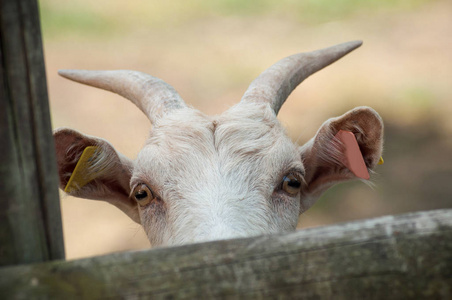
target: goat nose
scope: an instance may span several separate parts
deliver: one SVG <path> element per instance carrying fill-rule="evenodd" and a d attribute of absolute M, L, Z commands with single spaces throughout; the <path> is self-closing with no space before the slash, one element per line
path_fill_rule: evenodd
<path fill-rule="evenodd" d="M 216 240 L 228 239 L 237 238 L 243 236 L 243 233 L 242 233 L 233 227 L 232 226 L 228 226 L 224 224 L 216 224 L 212 226 L 210 224 L 205 226 L 199 235 L 194 238 L 196 243 L 197 242 L 203 242 L 207 241 Z"/>

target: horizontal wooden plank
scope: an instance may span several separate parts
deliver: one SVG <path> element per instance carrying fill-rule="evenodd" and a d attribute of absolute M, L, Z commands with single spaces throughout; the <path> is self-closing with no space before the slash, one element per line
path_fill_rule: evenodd
<path fill-rule="evenodd" d="M 301 297 L 305 298 L 364 299 L 412 299 L 427 298 L 446 299 L 452 297 L 452 210 L 436 210 L 374 219 L 304 230 L 289 234 L 221 241 L 136 252 L 119 253 L 105 256 L 73 261 L 60 261 L 2 268 L 0 272 L 0 299 L 57 298 L 69 297 L 85 298 L 123 298 L 128 299 L 153 298 L 204 298 L 208 297 L 243 298 L 286 298 Z"/>

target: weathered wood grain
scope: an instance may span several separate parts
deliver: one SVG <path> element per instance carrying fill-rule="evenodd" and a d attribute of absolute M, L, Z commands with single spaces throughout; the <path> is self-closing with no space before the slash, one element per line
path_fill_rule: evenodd
<path fill-rule="evenodd" d="M 139 252 L 128 252 L 74 261 L 58 261 L 0 269 L 0 298 L 28 299 L 35 298 L 61 299 L 68 298 L 115 298 L 122 299 L 189 298 L 193 299 L 216 298 L 244 298 L 363 299 L 451 299 L 452 292 L 452 210 L 438 210 L 368 220 L 327 227 L 315 228 L 278 236 L 268 236 L 215 242 L 172 248 L 163 248 Z"/>
<path fill-rule="evenodd" d="M 0 154 L 0 265 L 5 265 L 36 262 L 64 258 L 64 251 L 58 191 L 58 181 L 56 167 L 54 143 L 52 136 L 40 29 L 38 8 L 36 0 L 0 0 Z"/>

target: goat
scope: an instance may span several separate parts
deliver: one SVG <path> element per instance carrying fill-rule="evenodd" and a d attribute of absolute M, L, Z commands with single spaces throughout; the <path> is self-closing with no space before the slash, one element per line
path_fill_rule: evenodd
<path fill-rule="evenodd" d="M 96 167 L 87 171 L 91 176 L 86 184 L 70 191 L 72 196 L 106 201 L 118 207 L 133 220 L 143 226 L 152 246 L 164 246 L 292 231 L 296 229 L 299 216 L 311 206 L 325 190 L 337 183 L 358 178 L 348 167 L 343 142 L 334 136 L 341 131 L 351 131 L 356 138 L 366 170 L 372 171 L 378 163 L 382 153 L 383 137 L 383 123 L 378 113 L 368 107 L 358 107 L 339 117 L 327 120 L 310 141 L 300 147 L 291 142 L 276 116 L 289 94 L 307 77 L 344 56 L 361 45 L 361 41 L 354 41 L 311 52 L 292 55 L 281 60 L 266 70 L 253 81 L 239 103 L 220 115 L 210 117 L 185 104 L 174 88 L 161 80 L 143 73 L 125 70 L 111 71 L 62 70 L 59 74 L 74 81 L 117 93 L 133 102 L 149 119 L 154 127 L 134 162 L 118 152 L 105 140 L 83 134 L 71 129 L 61 128 L 54 131 L 60 186 L 64 190 L 84 149 L 89 146 L 97 146 L 96 154 L 90 163 Z"/>

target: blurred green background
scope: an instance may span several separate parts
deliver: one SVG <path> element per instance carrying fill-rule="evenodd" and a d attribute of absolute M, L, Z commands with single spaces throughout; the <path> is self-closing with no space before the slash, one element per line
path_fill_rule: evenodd
<path fill-rule="evenodd" d="M 199 0 L 194 1 L 40 0 L 41 16 L 53 127 L 68 127 L 109 140 L 118 150 L 131 158 L 135 158 L 151 127 L 148 121 L 132 104 L 116 95 L 70 82 L 57 76 L 57 70 L 67 68 L 90 69 L 134 69 L 159 77 L 175 87 L 187 103 L 208 114 L 218 114 L 238 102 L 250 82 L 263 70 L 281 58 L 298 52 L 314 50 L 350 40 L 361 39 L 364 43 L 362 47 L 333 65 L 306 80 L 291 95 L 278 116 L 292 138 L 301 144 L 311 138 L 326 119 L 339 115 L 356 106 L 366 105 L 375 108 L 385 120 L 385 164 L 378 167 L 373 178 L 374 188 L 359 182 L 342 184 L 330 189 L 300 220 L 300 227 L 316 226 L 389 214 L 448 207 L 452 205 L 452 1 L 448 0 L 345 0 L 337 1 L 315 0 L 248 1 L 228 0 L 211 1 Z M 131 249 L 141 249 L 150 247 L 142 230 L 117 209 L 105 203 L 61 196 L 67 256 L 73 258 Z"/>

